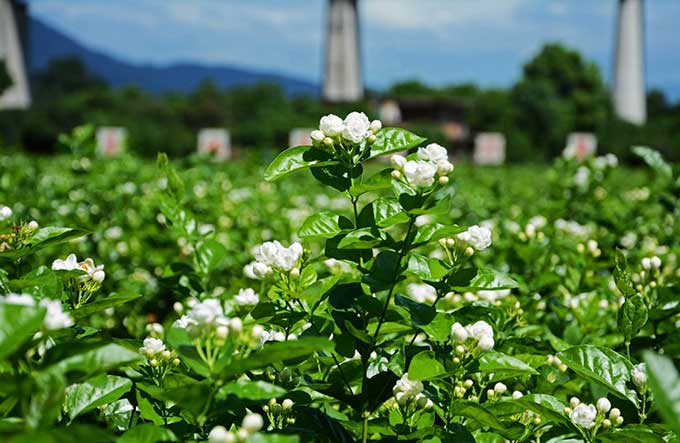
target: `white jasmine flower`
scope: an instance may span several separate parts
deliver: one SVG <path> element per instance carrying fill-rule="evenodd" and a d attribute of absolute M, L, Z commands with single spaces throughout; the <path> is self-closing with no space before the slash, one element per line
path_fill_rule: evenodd
<path fill-rule="evenodd" d="M 406 158 L 404 156 L 397 154 L 390 156 L 390 161 L 393 168 L 400 171 L 404 168 L 407 162 Z"/>
<path fill-rule="evenodd" d="M 320 130 L 313 130 L 310 135 L 310 137 L 314 142 L 321 143 L 325 137 L 325 134 Z"/>
<path fill-rule="evenodd" d="M 8 219 L 12 216 L 13 212 L 10 208 L 6 206 L 2 206 L 1 208 L 0 206 L 0 221 L 3 221 Z"/>
<path fill-rule="evenodd" d="M 344 119 L 344 129 L 342 133 L 343 138 L 346 140 L 356 144 L 361 143 L 364 139 L 370 135 L 370 122 L 367 117 L 363 112 L 352 112 Z"/>
<path fill-rule="evenodd" d="M 493 337 L 485 335 L 480 338 L 477 344 L 478 349 L 485 352 L 492 350 L 495 344 Z"/>
<path fill-rule="evenodd" d="M 380 131 L 381 128 L 382 130 L 382 122 L 379 120 L 372 120 L 370 124 L 370 131 L 374 134 L 375 134 Z"/>
<path fill-rule="evenodd" d="M 27 224 L 28 229 L 33 230 L 37 230 L 39 227 L 38 221 L 32 220 Z"/>
<path fill-rule="evenodd" d="M 420 303 L 426 303 L 431 304 L 435 302 L 437 298 L 436 289 L 428 284 L 420 283 L 410 283 L 407 287 L 407 292 L 410 297 L 416 301 Z"/>
<path fill-rule="evenodd" d="M 469 337 L 467 329 L 457 322 L 452 325 L 451 334 L 454 339 L 456 343 L 462 343 L 466 341 Z"/>
<path fill-rule="evenodd" d="M 441 160 L 436 163 L 437 169 L 437 174 L 443 176 L 447 175 L 453 171 L 454 169 L 454 165 L 450 162 L 447 160 Z"/>
<path fill-rule="evenodd" d="M 263 419 L 260 415 L 255 413 L 252 413 L 245 416 L 242 422 L 241 428 L 246 430 L 249 433 L 254 433 L 262 429 L 263 425 Z"/>
<path fill-rule="evenodd" d="M 609 400 L 605 397 L 599 398 L 596 404 L 596 408 L 599 412 L 606 413 L 611 409 L 611 404 Z"/>
<path fill-rule="evenodd" d="M 86 258 L 85 260 L 79 263 L 79 268 L 87 273 L 91 279 L 100 283 L 104 280 L 105 276 L 104 270 L 104 265 L 95 266 L 94 261 L 90 258 Z"/>
<path fill-rule="evenodd" d="M 595 424 L 595 419 L 597 415 L 597 411 L 594 405 L 589 404 L 581 403 L 574 408 L 569 415 L 570 419 L 577 425 L 585 429 L 591 429 Z"/>
<path fill-rule="evenodd" d="M 494 333 L 493 329 L 487 322 L 480 320 L 471 325 L 466 327 L 468 334 L 472 337 L 476 339 L 480 339 L 485 336 L 493 337 Z"/>
<path fill-rule="evenodd" d="M 333 114 L 329 114 L 321 118 L 319 128 L 325 136 L 331 137 L 335 137 L 341 135 L 345 128 L 345 124 L 341 118 Z"/>
<path fill-rule="evenodd" d="M 161 353 L 166 350 L 166 347 L 162 340 L 157 338 L 149 337 L 143 340 L 143 346 L 139 349 L 140 353 L 147 355 L 148 357 L 152 357 Z"/>
<path fill-rule="evenodd" d="M 59 259 L 54 260 L 52 264 L 52 270 L 59 271 L 59 270 L 70 271 L 74 270 L 79 269 L 79 264 L 77 258 L 75 254 L 69 254 L 65 260 Z"/>
<path fill-rule="evenodd" d="M 507 386 L 504 384 L 500 382 L 499 382 L 495 384 L 494 388 L 494 392 L 498 394 L 504 394 L 507 390 Z"/>
<path fill-rule="evenodd" d="M 240 289 L 238 294 L 234 298 L 234 303 L 240 306 L 253 306 L 259 304 L 259 295 L 251 288 L 247 288 L 243 289 Z"/>
<path fill-rule="evenodd" d="M 507 297 L 511 293 L 510 289 L 505 289 L 501 290 L 479 290 L 476 295 L 481 299 L 489 302 L 493 303 L 500 299 Z"/>
<path fill-rule="evenodd" d="M 64 329 L 72 326 L 74 323 L 69 314 L 63 311 L 63 307 L 61 302 L 57 300 L 53 300 L 45 298 L 40 301 L 39 305 L 47 310 L 43 323 L 46 330 L 55 330 Z"/>
<path fill-rule="evenodd" d="M 410 185 L 417 187 L 429 187 L 433 185 L 435 176 L 437 172 L 437 168 L 435 164 L 423 161 L 414 161 L 407 161 L 403 168 L 404 174 Z"/>
<path fill-rule="evenodd" d="M 437 163 L 441 161 L 448 161 L 448 154 L 447 149 L 436 143 L 432 143 L 423 148 L 423 147 L 418 148 L 417 153 L 417 157 L 421 160 L 434 163 Z"/>
<path fill-rule="evenodd" d="M 16 294 L 12 293 L 0 298 L 0 302 L 8 304 L 16 305 L 33 306 L 35 305 L 35 300 L 32 295 L 26 294 Z"/>
<path fill-rule="evenodd" d="M 522 392 L 518 391 L 513 391 L 512 396 L 513 399 L 519 399 L 523 397 L 525 395 Z"/>
<path fill-rule="evenodd" d="M 414 397 L 419 394 L 423 391 L 423 386 L 422 382 L 410 380 L 408 377 L 408 373 L 404 373 L 400 380 L 397 381 L 393 389 L 393 393 L 398 393 L 400 392 L 404 395 L 408 397 Z"/>
<path fill-rule="evenodd" d="M 492 244 L 491 236 L 491 232 L 488 228 L 475 225 L 467 229 L 467 230 L 456 235 L 456 237 L 466 242 L 476 250 L 482 250 L 487 248 Z"/>
<path fill-rule="evenodd" d="M 637 388 L 642 391 L 646 391 L 647 383 L 647 376 L 645 366 L 643 362 L 641 364 L 634 366 L 631 373 L 633 381 Z"/>
<path fill-rule="evenodd" d="M 225 427 L 221 426 L 215 426 L 210 432 L 208 436 L 208 443 L 232 443 L 236 442 L 236 436 L 232 433 L 228 431 Z"/>

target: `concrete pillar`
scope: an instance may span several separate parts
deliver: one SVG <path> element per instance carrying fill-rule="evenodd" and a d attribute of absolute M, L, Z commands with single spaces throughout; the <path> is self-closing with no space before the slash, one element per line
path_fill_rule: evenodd
<path fill-rule="evenodd" d="M 626 121 L 640 125 L 646 122 L 646 95 L 645 76 L 643 6 L 643 0 L 619 0 L 617 40 L 614 69 L 613 96 L 614 109 L 618 117 Z"/>
<path fill-rule="evenodd" d="M 361 72 L 359 42 L 359 27 L 357 7 L 357 0 L 329 0 L 326 45 L 325 72 L 323 91 L 323 99 L 332 102 L 349 102 L 363 99 L 363 87 L 361 79 Z"/>
<path fill-rule="evenodd" d="M 31 102 L 29 85 L 22 42 L 20 21 L 24 16 L 26 6 L 22 3 L 12 0 L 0 0 L 0 59 L 4 60 L 5 67 L 12 80 L 12 86 L 6 90 L 0 97 L 0 109 L 27 109 Z"/>

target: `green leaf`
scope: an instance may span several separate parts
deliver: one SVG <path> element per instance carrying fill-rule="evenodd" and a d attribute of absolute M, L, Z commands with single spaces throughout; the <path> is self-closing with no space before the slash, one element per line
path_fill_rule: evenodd
<path fill-rule="evenodd" d="M 478 403 L 467 400 L 457 400 L 452 402 L 450 410 L 452 414 L 469 418 L 479 423 L 483 426 L 489 427 L 495 430 L 500 434 L 509 439 L 514 440 L 518 439 L 524 433 L 524 426 L 519 423 L 514 421 L 506 424 L 502 423 L 497 417 L 486 408 Z"/>
<path fill-rule="evenodd" d="M 421 327 L 430 323 L 434 318 L 436 314 L 436 309 L 432 306 L 420 303 L 413 300 L 400 294 L 395 294 L 395 304 L 404 308 L 408 311 L 415 326 Z"/>
<path fill-rule="evenodd" d="M 42 324 L 45 313 L 44 309 L 34 306 L 17 305 L 4 303 L 0 303 L 0 361 L 14 352 L 24 343 L 32 338 L 35 333 L 41 329 Z"/>
<path fill-rule="evenodd" d="M 69 391 L 65 403 L 65 408 L 71 420 L 79 415 L 116 400 L 131 389 L 132 383 L 129 379 L 117 376 L 103 374 L 71 387 Z"/>
<path fill-rule="evenodd" d="M 298 232 L 298 235 L 303 238 L 310 237 L 332 238 L 345 230 L 353 227 L 351 221 L 345 217 L 328 211 L 316 213 L 307 218 Z"/>
<path fill-rule="evenodd" d="M 280 397 L 287 393 L 286 390 L 273 384 L 262 381 L 254 381 L 241 380 L 229 383 L 220 388 L 219 394 L 225 397 L 231 394 L 243 399 L 254 400 L 268 400 L 272 398 Z"/>
<path fill-rule="evenodd" d="M 553 396 L 544 394 L 530 394 L 524 396 L 521 398 L 513 401 L 526 409 L 534 412 L 540 416 L 543 420 L 558 423 L 568 428 L 576 430 L 571 420 L 565 415 L 563 411 L 566 405 Z"/>
<path fill-rule="evenodd" d="M 482 353 L 479 358 L 479 371 L 483 373 L 495 373 L 494 380 L 501 380 L 518 376 L 523 375 L 537 374 L 536 370 L 522 361 L 500 352 L 494 351 Z"/>
<path fill-rule="evenodd" d="M 36 232 L 31 239 L 31 243 L 28 247 L 0 252 L 0 258 L 4 257 L 15 260 L 50 246 L 66 242 L 89 234 L 90 232 L 82 229 L 55 227 L 45 227 Z"/>
<path fill-rule="evenodd" d="M 354 183 L 349 190 L 351 196 L 355 197 L 355 198 L 360 196 L 367 192 L 376 191 L 390 188 L 392 180 L 391 174 L 392 170 L 391 168 L 387 168 L 359 183 Z"/>
<path fill-rule="evenodd" d="M 633 296 L 636 292 L 633 285 L 629 271 L 628 272 L 627 260 L 623 252 L 619 249 L 617 249 L 615 262 L 614 277 L 617 287 L 625 297 Z"/>
<path fill-rule="evenodd" d="M 169 429 L 152 424 L 146 423 L 135 426 L 127 431 L 116 440 L 116 443 L 153 443 L 171 441 L 179 441 L 173 432 Z"/>
<path fill-rule="evenodd" d="M 561 361 L 581 377 L 602 387 L 620 398 L 630 400 L 636 407 L 638 403 L 636 392 L 625 385 L 630 378 L 630 373 L 633 365 L 623 356 L 608 348 L 589 345 L 579 345 L 570 348 L 557 354 Z"/>
<path fill-rule="evenodd" d="M 619 329 L 624 336 L 625 341 L 628 343 L 632 340 L 647 322 L 648 316 L 648 310 L 642 295 L 637 293 L 626 298 L 623 304 L 620 308 L 617 315 L 617 324 Z"/>
<path fill-rule="evenodd" d="M 369 273 L 363 277 L 363 282 L 371 286 L 372 291 L 379 291 L 387 289 L 394 284 L 397 278 L 400 267 L 399 255 L 392 251 L 381 251 L 378 255 L 372 265 Z"/>
<path fill-rule="evenodd" d="M 446 373 L 446 370 L 442 363 L 437 360 L 434 351 L 422 351 L 414 356 L 410 363 L 408 370 L 408 378 L 412 380 L 417 380 L 422 381 L 434 379 Z"/>
<path fill-rule="evenodd" d="M 448 281 L 453 290 L 460 292 L 475 290 L 511 289 L 520 286 L 517 282 L 506 274 L 490 268 L 467 268 L 459 271 L 453 274 Z"/>
<path fill-rule="evenodd" d="M 196 250 L 196 254 L 198 267 L 201 274 L 206 275 L 215 270 L 221 263 L 227 255 L 227 248 L 215 239 L 208 239 L 200 243 Z"/>
<path fill-rule="evenodd" d="M 75 310 L 70 312 L 70 315 L 76 320 L 87 317 L 95 313 L 101 312 L 106 309 L 124 304 L 142 297 L 143 293 L 125 293 L 121 294 L 115 294 L 106 296 L 103 298 L 98 299 L 91 303 L 88 303 Z"/>
<path fill-rule="evenodd" d="M 646 351 L 644 357 L 646 363 L 648 376 L 648 382 L 654 396 L 654 404 L 659 413 L 672 430 L 678 435 L 680 435 L 680 377 L 676 368 L 673 362 L 670 358 Z"/>
<path fill-rule="evenodd" d="M 68 343 L 52 349 L 46 357 L 53 361 L 52 359 L 56 358 L 54 354 L 61 356 L 66 353 L 68 355 L 48 365 L 42 370 L 47 371 L 56 371 L 69 374 L 78 379 L 86 379 L 95 374 L 138 362 L 143 359 L 142 355 L 117 344 L 113 343 Z"/>
<path fill-rule="evenodd" d="M 262 350 L 253 353 L 245 357 L 236 355 L 230 364 L 223 370 L 221 375 L 225 378 L 239 376 L 245 372 L 254 369 L 260 369 L 275 363 L 279 363 L 307 356 L 317 352 L 328 351 L 333 348 L 333 342 L 321 337 L 306 337 L 301 339 L 283 342 L 265 343 Z"/>
<path fill-rule="evenodd" d="M 436 282 L 440 281 L 448 274 L 449 270 L 441 260 L 413 253 L 409 258 L 407 270 L 425 281 L 432 282 Z"/>
<path fill-rule="evenodd" d="M 375 228 L 362 228 L 350 232 L 341 239 L 338 245 L 338 249 L 370 249 L 379 244 L 382 240 L 377 235 Z"/>
<path fill-rule="evenodd" d="M 279 154 L 266 169 L 265 174 L 265 180 L 270 181 L 275 181 L 293 172 L 316 166 L 331 165 L 339 163 L 331 159 L 330 155 L 318 148 L 311 146 L 296 146 L 288 149 Z"/>
<path fill-rule="evenodd" d="M 405 212 L 396 198 L 379 198 L 373 202 L 374 219 L 376 224 L 381 227 L 389 227 L 397 224 L 409 222 L 409 217 Z"/>
<path fill-rule="evenodd" d="M 406 130 L 399 128 L 384 128 L 376 134 L 376 140 L 371 146 L 370 154 L 368 158 L 370 159 L 395 152 L 408 150 L 416 147 L 423 143 L 426 139 L 416 135 Z"/>
<path fill-rule="evenodd" d="M 432 322 L 420 328 L 427 334 L 430 339 L 444 343 L 449 341 L 451 331 L 451 327 L 454 322 L 453 316 L 449 314 L 438 312 Z"/>
<path fill-rule="evenodd" d="M 416 235 L 413 241 L 415 247 L 420 246 L 429 242 L 438 240 L 442 238 L 451 237 L 465 230 L 464 228 L 456 225 L 451 225 L 447 226 L 436 223 L 434 224 L 428 224 L 418 227 Z"/>
<path fill-rule="evenodd" d="M 637 146 L 632 148 L 632 150 L 636 155 L 640 157 L 658 174 L 664 179 L 672 179 L 672 166 L 666 162 L 658 151 L 642 146 Z"/>
<path fill-rule="evenodd" d="M 85 442 L 90 443 L 109 443 L 114 441 L 114 437 L 98 427 L 90 425 L 73 425 L 67 427 L 39 430 L 29 432 L 14 436 L 5 441 L 9 443 L 81 443 Z"/>

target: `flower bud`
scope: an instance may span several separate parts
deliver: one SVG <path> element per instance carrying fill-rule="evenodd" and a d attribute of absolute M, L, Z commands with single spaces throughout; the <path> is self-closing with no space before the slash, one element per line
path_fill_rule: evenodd
<path fill-rule="evenodd" d="M 457 322 L 452 325 L 451 333 L 456 343 L 462 343 L 469 339 L 469 335 L 467 331 L 460 323 Z"/>
<path fill-rule="evenodd" d="M 236 334 L 240 334 L 243 328 L 243 321 L 238 317 L 234 317 L 229 320 L 229 328 Z"/>
<path fill-rule="evenodd" d="M 243 442 L 247 441 L 247 440 L 250 435 L 250 431 L 249 433 L 247 429 L 242 428 L 237 431 L 237 439 L 239 442 Z"/>
<path fill-rule="evenodd" d="M 288 399 L 284 399 L 282 403 L 282 406 L 284 410 L 288 410 L 292 409 L 293 405 L 294 404 L 292 400 L 287 398 Z"/>
<path fill-rule="evenodd" d="M 393 170 L 391 173 L 392 178 L 396 180 L 402 179 L 401 178 L 402 174 L 401 173 L 399 170 Z"/>
<path fill-rule="evenodd" d="M 242 423 L 241 428 L 247 430 L 249 434 L 254 433 L 262 429 L 263 425 L 263 418 L 258 414 L 253 413 L 245 416 Z"/>
<path fill-rule="evenodd" d="M 450 248 L 454 247 L 455 245 L 455 239 L 453 238 L 447 238 L 446 241 L 447 246 Z"/>
<path fill-rule="evenodd" d="M 567 371 L 568 368 L 566 364 L 562 363 L 558 366 L 558 370 L 563 373 Z"/>
<path fill-rule="evenodd" d="M 312 141 L 318 143 L 322 143 L 325 137 L 325 136 L 322 131 L 318 130 L 315 130 L 311 132 L 310 137 Z"/>
<path fill-rule="evenodd" d="M 326 145 L 328 147 L 332 147 L 334 143 L 332 138 L 329 137 L 325 137 L 323 141 L 324 145 Z"/>
<path fill-rule="evenodd" d="M 208 443 L 231 443 L 235 442 L 235 436 L 224 427 L 222 426 L 215 426 L 210 432 L 208 436 Z"/>
<path fill-rule="evenodd" d="M 449 183 L 449 178 L 446 176 L 441 176 L 440 178 L 439 176 L 438 183 L 441 185 L 445 185 Z"/>
<path fill-rule="evenodd" d="M 492 350 L 495 344 L 493 338 L 487 335 L 483 335 L 480 339 L 477 345 L 477 348 L 484 352 L 486 352 Z"/>
<path fill-rule="evenodd" d="M 184 308 L 181 302 L 175 302 L 173 305 L 173 309 L 176 313 L 181 314 L 184 310 Z"/>
<path fill-rule="evenodd" d="M 179 364 L 181 363 L 179 358 L 175 358 L 172 362 L 173 366 L 177 367 L 177 366 L 181 365 Z"/>
<path fill-rule="evenodd" d="M 565 407 L 563 408 L 563 412 L 566 416 L 567 415 L 571 414 L 572 410 L 570 407 Z"/>
<path fill-rule="evenodd" d="M 624 418 L 621 416 L 620 415 L 617 419 L 616 417 L 615 423 L 618 427 L 619 426 L 624 423 Z"/>
<path fill-rule="evenodd" d="M 172 357 L 172 353 L 170 351 L 166 350 L 161 353 L 161 358 L 162 356 L 163 360 L 168 361 Z"/>
<path fill-rule="evenodd" d="M 101 283 L 104 281 L 105 277 L 105 272 L 102 270 L 97 270 L 92 274 L 92 278 L 95 282 L 100 283 Z"/>
<path fill-rule="evenodd" d="M 157 367 L 159 363 L 158 363 L 157 359 L 153 358 L 154 359 L 151 359 L 149 363 L 151 367 Z"/>
<path fill-rule="evenodd" d="M 460 358 L 456 357 L 455 356 L 452 360 L 453 363 L 455 364 L 459 364 L 460 362 Z"/>
<path fill-rule="evenodd" d="M 393 168 L 397 170 L 403 170 L 403 169 L 407 162 L 406 158 L 400 155 L 394 155 L 390 158 L 390 162 Z"/>
<path fill-rule="evenodd" d="M 492 389 L 488 389 L 487 392 L 487 397 L 490 398 L 494 398 L 496 394 L 494 390 Z"/>
<path fill-rule="evenodd" d="M 602 427 L 605 429 L 607 429 L 611 427 L 611 423 L 610 419 L 604 419 L 602 423 Z"/>
<path fill-rule="evenodd" d="M 570 404 L 573 409 L 581 403 L 580 401 L 581 400 L 576 397 L 571 397 L 569 403 Z"/>
<path fill-rule="evenodd" d="M 37 221 L 33 220 L 32 220 L 27 224 L 28 229 L 33 230 L 35 230 L 39 228 Z"/>
<path fill-rule="evenodd" d="M 603 397 L 597 400 L 596 406 L 597 410 L 602 413 L 608 413 L 611 408 L 611 404 L 609 400 L 605 397 Z"/>
<path fill-rule="evenodd" d="M 455 347 L 455 351 L 457 355 L 461 355 L 465 354 L 466 350 L 464 346 L 462 345 L 458 345 Z"/>
<path fill-rule="evenodd" d="M 500 382 L 498 382 L 494 387 L 494 391 L 498 394 L 504 394 L 507 390 L 507 386 L 504 384 Z"/>
<path fill-rule="evenodd" d="M 370 145 L 371 144 L 375 143 L 377 139 L 377 137 L 373 134 L 372 134 L 367 137 L 367 140 Z"/>
<path fill-rule="evenodd" d="M 639 365 L 634 367 L 632 371 L 632 379 L 635 385 L 641 392 L 645 392 L 647 388 L 647 376 L 643 365 Z"/>
<path fill-rule="evenodd" d="M 290 272 L 290 274 L 291 278 L 296 279 L 298 279 L 300 276 L 300 270 L 298 267 L 294 267 Z"/>
<path fill-rule="evenodd" d="M 379 120 L 372 120 L 369 127 L 371 132 L 374 134 L 375 134 L 382 129 L 382 122 Z"/>
<path fill-rule="evenodd" d="M 621 416 L 621 413 L 619 409 L 617 408 L 612 408 L 609 412 L 609 419 L 614 422 Z"/>
<path fill-rule="evenodd" d="M 540 425 L 541 423 L 541 418 L 539 416 L 535 416 L 532 421 L 533 424 L 536 425 Z"/>
<path fill-rule="evenodd" d="M 467 379 L 463 382 L 463 386 L 467 389 L 470 389 L 474 384 L 473 380 L 469 379 Z"/>
<path fill-rule="evenodd" d="M 464 251 L 466 256 L 472 256 L 474 254 L 474 250 L 473 248 L 468 246 Z"/>
<path fill-rule="evenodd" d="M 513 399 L 519 399 L 523 397 L 523 393 L 519 391 L 513 391 L 512 396 Z"/>
<path fill-rule="evenodd" d="M 221 325 L 216 328 L 215 334 L 216 338 L 220 340 L 224 340 L 227 338 L 228 334 L 228 330 L 227 326 Z"/>

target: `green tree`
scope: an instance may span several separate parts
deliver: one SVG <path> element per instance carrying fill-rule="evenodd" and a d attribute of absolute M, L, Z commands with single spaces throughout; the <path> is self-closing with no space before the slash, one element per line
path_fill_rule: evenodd
<path fill-rule="evenodd" d="M 511 89 L 512 102 L 517 109 L 517 126 L 527 134 L 532 144 L 543 152 L 555 155 L 563 148 L 565 137 L 569 131 L 586 131 L 599 132 L 606 123 L 609 105 L 608 94 L 598 68 L 595 64 L 584 59 L 578 52 L 557 44 L 548 44 L 532 59 L 524 66 L 522 79 Z"/>
<path fill-rule="evenodd" d="M 0 59 L 0 95 L 8 88 L 12 85 L 12 80 L 7 71 L 5 61 Z"/>

